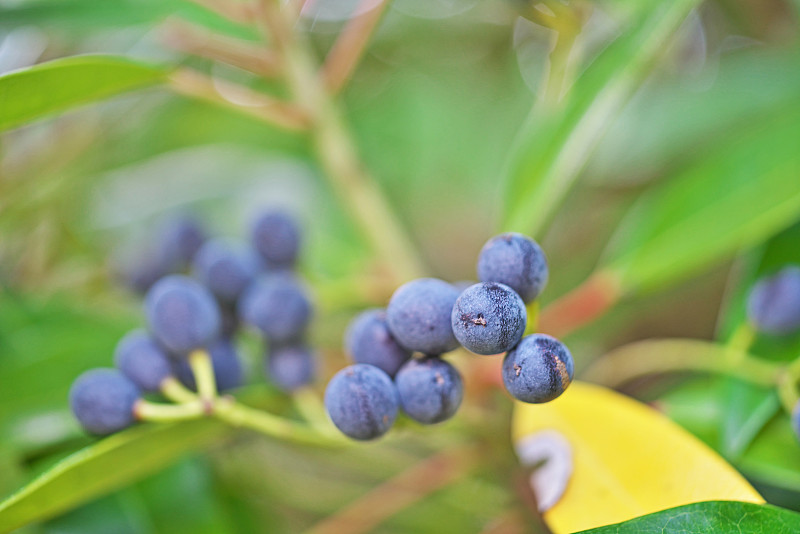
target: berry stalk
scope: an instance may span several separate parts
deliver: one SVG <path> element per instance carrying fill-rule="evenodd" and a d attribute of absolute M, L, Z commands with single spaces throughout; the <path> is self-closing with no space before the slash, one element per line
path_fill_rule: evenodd
<path fill-rule="evenodd" d="M 197 385 L 197 389 L 201 399 L 206 402 L 212 402 L 217 395 L 217 389 L 216 380 L 210 356 L 206 350 L 199 349 L 191 352 L 188 357 L 189 364 L 195 377 L 195 382 Z"/>

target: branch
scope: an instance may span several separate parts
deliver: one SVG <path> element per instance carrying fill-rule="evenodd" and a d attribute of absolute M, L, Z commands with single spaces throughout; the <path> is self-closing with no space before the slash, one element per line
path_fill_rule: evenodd
<path fill-rule="evenodd" d="M 282 70 L 280 58 L 277 54 L 271 51 L 267 51 L 239 40 L 217 36 L 186 23 L 172 22 L 167 25 L 164 39 L 167 45 L 177 50 L 234 66 L 253 73 L 265 78 L 274 78 L 281 74 Z"/>
<path fill-rule="evenodd" d="M 288 130 L 301 131 L 307 129 L 309 124 L 308 118 L 303 111 L 292 105 L 235 83 L 220 79 L 213 79 L 199 72 L 184 68 L 173 73 L 169 80 L 168 85 L 172 90 L 180 94 L 219 105 L 234 110 L 272 125 L 281 127 Z"/>
<path fill-rule="evenodd" d="M 389 0 L 381 0 L 374 8 L 368 9 L 374 0 L 362 0 L 357 9 L 364 7 L 366 11 L 357 15 L 350 20 L 339 36 L 328 55 L 322 69 L 322 76 L 331 94 L 336 94 L 341 90 L 353 73 L 359 61 L 363 55 L 370 38 L 389 5 Z"/>

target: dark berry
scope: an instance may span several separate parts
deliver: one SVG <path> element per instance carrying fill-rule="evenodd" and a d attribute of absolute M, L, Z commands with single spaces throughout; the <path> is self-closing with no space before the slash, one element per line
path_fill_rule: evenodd
<path fill-rule="evenodd" d="M 158 281 L 148 292 L 145 299 L 145 310 L 150 331 L 160 343 L 173 353 L 184 354 L 205 346 L 219 335 L 221 321 L 219 307 L 210 292 L 199 283 L 183 275 L 172 275 Z"/>
<path fill-rule="evenodd" d="M 158 391 L 164 379 L 172 375 L 172 368 L 167 354 L 162 347 L 143 330 L 135 330 L 124 336 L 117 345 L 114 354 L 114 361 L 117 368 L 143 391 L 151 392 Z"/>
<path fill-rule="evenodd" d="M 199 221 L 192 216 L 182 215 L 170 219 L 163 223 L 160 229 L 157 241 L 159 245 L 157 250 L 163 261 L 177 270 L 182 270 L 188 267 L 195 255 L 207 238 L 205 230 Z"/>
<path fill-rule="evenodd" d="M 231 341 L 225 340 L 217 340 L 209 346 L 207 350 L 210 357 L 218 391 L 224 392 L 241 386 L 243 382 L 243 366 L 237 350 Z M 196 391 L 196 384 L 193 372 L 186 358 L 181 358 L 173 361 L 174 372 L 176 377 L 189 389 Z"/>
<path fill-rule="evenodd" d="M 394 338 L 404 347 L 427 354 L 438 355 L 457 348 L 458 342 L 453 333 L 451 323 L 451 313 L 459 293 L 452 285 L 440 280 L 431 278 L 424 278 L 411 281 L 399 287 L 392 296 L 387 309 L 387 323 Z"/>
<path fill-rule="evenodd" d="M 331 380 L 326 389 L 324 401 L 329 415 L 335 426 L 348 437 L 358 440 L 371 440 L 384 435 L 391 427 L 395 420 L 398 409 L 398 397 L 396 388 L 390 377 L 383 371 L 374 366 L 363 364 L 356 364 L 340 370 Z"/>
<path fill-rule="evenodd" d="M 541 292 L 548 281 L 548 267 L 545 255 L 540 247 L 533 239 L 518 233 L 506 233 L 494 237 L 485 244 L 480 253 L 477 268 L 478 278 L 483 282 L 498 282 L 506 285 L 518 293 L 524 302 L 532 302 Z"/>
<path fill-rule="evenodd" d="M 352 320 L 345 335 L 345 349 L 355 363 L 369 364 L 378 367 L 393 377 L 397 371 L 411 356 L 412 352 L 399 345 L 390 332 L 386 320 L 386 311 L 382 309 L 373 309 L 362 312 Z"/>
<path fill-rule="evenodd" d="M 285 391 L 290 392 L 312 383 L 315 375 L 315 357 L 307 347 L 299 345 L 297 346 L 281 346 L 270 350 L 266 359 L 267 374 L 275 385 Z"/>
<path fill-rule="evenodd" d="M 273 343 L 281 343 L 296 339 L 304 332 L 310 320 L 312 309 L 310 301 L 304 288 L 295 277 L 287 273 L 274 273 L 262 277 L 252 284 L 243 292 L 238 305 L 239 316 L 245 322 L 257 328 Z"/>
<path fill-rule="evenodd" d="M 472 352 L 484 355 L 496 354 L 507 351 L 517 344 L 522 337 L 526 326 L 527 315 L 525 304 L 516 292 L 504 284 L 490 282 L 475 284 L 466 289 L 458 298 L 453 308 L 451 318 L 453 332 L 459 343 Z"/>
<path fill-rule="evenodd" d="M 134 383 L 119 371 L 115 369 L 94 369 L 83 373 L 73 383 L 69 393 L 70 406 L 73 413 L 81 425 L 87 432 L 98 435 L 110 434 L 131 426 L 135 422 L 134 405 L 141 397 L 141 392 Z"/>
<path fill-rule="evenodd" d="M 253 245 L 265 262 L 271 268 L 283 268 L 293 266 L 297 259 L 300 243 L 300 231 L 294 220 L 288 214 L 278 211 L 271 211 L 262 214 L 254 222 L 251 229 L 251 237 Z"/>
<path fill-rule="evenodd" d="M 242 245 L 222 240 L 209 240 L 201 247 L 195 256 L 193 262 L 193 275 L 214 294 L 221 302 L 234 303 L 241 293 L 255 278 L 260 270 L 260 263 L 258 258 L 252 250 Z"/>
<path fill-rule="evenodd" d="M 543 403 L 553 400 L 563 393 L 572 381 L 574 368 L 572 355 L 563 343 L 553 337 L 543 334 L 533 334 L 523 338 L 517 346 L 507 353 L 503 362 L 502 372 L 504 384 L 509 393 L 518 400 L 529 403 Z"/>
<path fill-rule="evenodd" d="M 433 424 L 447 420 L 455 414 L 461 403 L 463 396 L 463 383 L 460 374 L 451 364 L 437 357 L 428 357 L 421 359 L 412 359 L 402 366 L 398 372 L 395 379 L 401 407 L 406 414 L 413 419 L 424 424 Z"/>
<path fill-rule="evenodd" d="M 797 439 L 800 440 L 800 400 L 796 402 L 791 414 L 791 425 Z"/>
<path fill-rule="evenodd" d="M 800 267 L 793 265 L 784 268 L 774 275 L 770 277 L 763 278 L 756 283 L 750 293 L 747 304 L 747 311 L 749 320 L 759 331 L 770 334 L 785 335 L 800 330 Z"/>

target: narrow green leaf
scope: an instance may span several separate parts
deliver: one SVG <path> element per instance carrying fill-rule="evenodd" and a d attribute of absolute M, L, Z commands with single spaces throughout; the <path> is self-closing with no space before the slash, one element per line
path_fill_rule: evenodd
<path fill-rule="evenodd" d="M 9 129 L 73 107 L 107 98 L 125 92 L 159 83 L 164 80 L 168 70 L 139 63 L 124 57 L 88 55 L 59 59 L 0 76 L 0 102 L 4 103 L 0 109 L 0 131 Z"/>
<path fill-rule="evenodd" d="M 216 439 L 225 436 L 229 428 L 213 418 L 170 424 L 148 425 L 138 426 L 107 438 L 72 455 L 60 462 L 0 504 L 0 532 L 9 532 L 23 525 L 52 517 L 77 505 L 110 492 L 154 472 L 188 452 L 202 448 Z"/>
<path fill-rule="evenodd" d="M 720 445 L 721 451 L 727 458 L 736 460 L 742 454 L 761 430 L 781 409 L 781 405 L 774 387 L 770 388 L 759 386 L 737 379 L 730 379 L 723 384 L 724 414 L 720 421 L 721 429 L 721 440 Z"/>
<path fill-rule="evenodd" d="M 800 443 L 792 430 L 788 415 L 782 414 L 772 419 L 753 441 L 736 464 L 747 476 L 774 486 L 800 492 Z"/>
<path fill-rule="evenodd" d="M 752 126 L 746 134 L 736 132 L 724 143 L 668 181 L 653 188 L 641 197 L 619 229 L 606 255 L 605 269 L 619 281 L 624 292 L 651 290 L 678 280 L 731 255 L 737 251 L 757 243 L 789 226 L 800 217 L 800 190 L 797 186 L 797 178 L 800 174 L 800 138 L 797 134 L 797 123 L 800 118 L 800 112 L 795 105 L 792 112 L 785 112 Z"/>
<path fill-rule="evenodd" d="M 688 14 L 699 2 L 695 0 L 679 0 L 672 2 L 653 2 L 639 21 L 598 56 L 575 82 L 558 108 L 544 114 L 535 109 L 520 133 L 509 161 L 506 183 L 504 229 L 536 234 L 542 230 L 573 185 L 604 130 L 647 76 L 654 61 L 663 52 L 666 42 L 680 26 Z"/>
<path fill-rule="evenodd" d="M 738 534 L 791 534 L 800 531 L 800 514 L 792 511 L 769 505 L 730 501 L 709 501 L 690 504 L 647 515 L 624 522 L 583 531 L 587 534 L 710 534 L 728 532 L 734 532 Z"/>

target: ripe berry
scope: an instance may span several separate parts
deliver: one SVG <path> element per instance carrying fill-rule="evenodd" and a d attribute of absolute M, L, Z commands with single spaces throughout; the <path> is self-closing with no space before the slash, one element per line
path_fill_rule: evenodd
<path fill-rule="evenodd" d="M 172 368 L 167 353 L 143 330 L 134 330 L 125 335 L 117 345 L 114 354 L 114 360 L 116 367 L 142 390 L 148 392 L 158 391 L 164 379 L 172 375 Z"/>
<path fill-rule="evenodd" d="M 540 293 L 548 281 L 548 268 L 545 256 L 539 245 L 533 239 L 518 233 L 506 233 L 494 237 L 485 244 L 480 253 L 477 268 L 478 277 L 483 282 L 498 282 L 506 285 L 518 293 L 524 302 L 532 302 Z"/>
<path fill-rule="evenodd" d="M 502 372 L 504 384 L 509 393 L 518 400 L 529 403 L 543 403 L 554 399 L 563 393 L 572 381 L 574 364 L 569 350 L 559 340 L 544 334 L 533 334 L 523 338 L 518 345 L 507 354 L 503 362 Z"/>
<path fill-rule="evenodd" d="M 441 280 L 430 278 L 424 278 L 411 281 L 399 287 L 392 296 L 387 309 L 387 323 L 392 334 L 399 344 L 409 349 L 432 355 L 438 355 L 457 348 L 458 342 L 453 333 L 451 323 L 451 315 L 454 304 L 459 295 L 457 290 L 451 285 Z"/>
<path fill-rule="evenodd" d="M 311 318 L 311 304 L 305 290 L 293 275 L 286 273 L 275 273 L 261 277 L 246 289 L 239 300 L 238 309 L 240 318 L 245 322 L 257 328 L 273 343 L 282 343 L 296 339 L 303 333 Z"/>
<path fill-rule="evenodd" d="M 458 341 L 466 348 L 474 353 L 486 355 L 504 352 L 515 346 L 522 337 L 526 326 L 527 314 L 524 303 L 517 293 L 504 284 L 490 282 L 472 285 L 461 294 L 454 305 L 451 317 L 452 329 Z"/>
<path fill-rule="evenodd" d="M 390 332 L 386 320 L 386 311 L 382 309 L 373 309 L 362 312 L 352 320 L 345 335 L 345 348 L 355 363 L 360 363 L 374 365 L 393 377 L 397 371 L 411 356 L 412 352 L 399 345 Z"/>
<path fill-rule="evenodd" d="M 243 382 L 243 369 L 241 360 L 235 347 L 231 341 L 225 340 L 217 340 L 207 348 L 212 365 L 218 391 L 227 391 L 241 386 Z M 174 372 L 176 377 L 188 388 L 196 391 L 196 384 L 193 372 L 186 358 L 181 358 L 173 361 Z"/>
<path fill-rule="evenodd" d="M 784 335 L 800 330 L 800 266 L 791 265 L 784 268 L 771 277 L 763 278 L 757 282 L 750 292 L 747 304 L 747 311 L 749 320 L 759 331 L 771 334 Z"/>
<path fill-rule="evenodd" d="M 395 381 L 398 391 L 401 407 L 408 416 L 422 424 L 433 424 L 447 420 L 455 414 L 461 403 L 463 396 L 463 383 L 459 372 L 449 363 L 437 357 L 428 357 L 421 359 L 412 359 L 402 366 L 398 372 Z"/>
<path fill-rule="evenodd" d="M 270 350 L 266 359 L 266 370 L 273 383 L 284 391 L 290 392 L 312 383 L 315 375 L 315 358 L 311 351 L 305 346 L 282 346 Z"/>
<path fill-rule="evenodd" d="M 288 214 L 278 211 L 271 211 L 263 214 L 254 221 L 251 230 L 251 240 L 255 248 L 270 268 L 284 268 L 293 266 L 297 259 L 300 243 L 300 231 L 294 220 Z"/>
<path fill-rule="evenodd" d="M 329 415 L 335 426 L 348 437 L 358 440 L 370 440 L 381 436 L 389 430 L 394 422 L 398 411 L 398 397 L 396 387 L 387 374 L 376 367 L 364 364 L 356 364 L 340 370 L 331 380 L 326 389 L 324 401 Z"/>
<path fill-rule="evenodd" d="M 201 223 L 194 217 L 183 215 L 168 220 L 162 225 L 158 239 L 158 253 L 166 264 L 172 267 L 171 273 L 184 269 L 189 266 L 193 258 L 207 238 L 206 233 Z"/>
<path fill-rule="evenodd" d="M 230 303 L 235 301 L 241 293 L 254 279 L 260 270 L 260 266 L 258 258 L 254 252 L 244 246 L 222 240 L 209 240 L 201 247 L 195 256 L 193 262 L 193 273 L 197 279 L 207 287 L 220 301 Z"/>
<path fill-rule="evenodd" d="M 86 431 L 93 434 L 102 435 L 110 434 L 123 429 L 133 424 L 135 420 L 133 411 L 135 403 L 140 399 L 141 393 L 134 383 L 119 371 L 114 369 L 94 369 L 83 373 L 73 383 L 69 393 L 69 399 L 72 412 Z"/>
<path fill-rule="evenodd" d="M 218 306 L 210 292 L 196 281 L 181 275 L 171 275 L 158 281 L 148 292 L 145 298 L 145 311 L 150 331 L 160 343 L 164 345 L 169 351 L 180 354 L 186 354 L 195 349 L 204 347 L 218 335 L 220 328 L 220 312 Z"/>
<path fill-rule="evenodd" d="M 791 425 L 797 439 L 800 440 L 800 401 L 797 401 L 792 411 L 791 416 Z"/>

